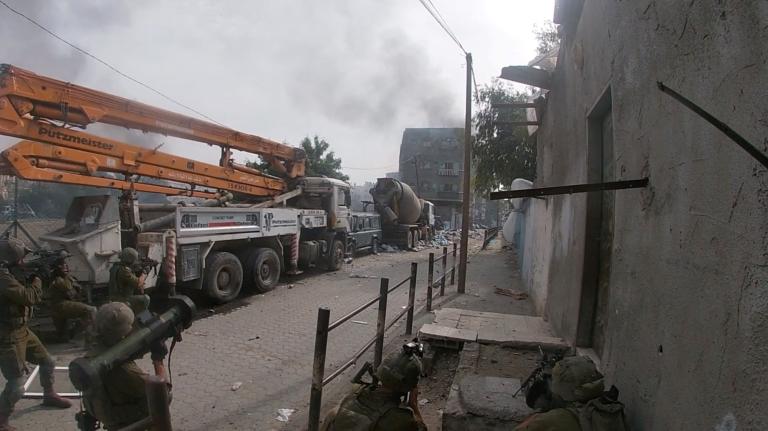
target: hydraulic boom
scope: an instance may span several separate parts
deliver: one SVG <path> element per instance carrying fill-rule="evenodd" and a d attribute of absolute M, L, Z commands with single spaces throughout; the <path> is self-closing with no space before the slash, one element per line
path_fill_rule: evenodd
<path fill-rule="evenodd" d="M 9 65 L 1 65 L 0 70 L 0 134 L 27 139 L 6 150 L 3 155 L 14 174 L 26 179 L 190 196 L 211 197 L 218 191 L 237 192 L 256 197 L 276 196 L 286 191 L 285 180 L 233 162 L 231 151 L 235 149 L 258 155 L 285 179 L 304 176 L 305 157 L 303 150 L 284 144 L 123 98 L 43 76 Z M 221 146 L 221 158 L 218 166 L 133 145 L 83 131 L 89 124 L 101 123 Z M 153 184 L 139 181 L 146 177 L 167 180 L 162 184 Z M 124 175 L 121 180 L 114 174 Z"/>

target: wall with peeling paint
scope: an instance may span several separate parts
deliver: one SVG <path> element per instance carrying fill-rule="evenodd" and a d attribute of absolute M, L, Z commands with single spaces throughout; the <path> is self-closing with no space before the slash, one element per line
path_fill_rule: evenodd
<path fill-rule="evenodd" d="M 768 429 L 768 171 L 712 126 L 658 90 L 655 81 L 664 82 L 714 114 L 763 150 L 768 152 L 768 0 L 615 1 L 587 0 L 575 30 L 564 39 L 547 106 L 538 135 L 538 187 L 578 183 L 587 181 L 587 113 L 610 85 L 616 179 L 651 178 L 648 189 L 615 191 L 614 227 L 606 336 L 600 364 L 610 383 L 618 385 L 634 430 Z M 545 315 L 560 334 L 575 343 L 579 322 L 585 242 L 586 195 L 565 195 L 536 202 L 537 217 L 526 234 L 536 250 L 531 250 L 531 290 L 546 298 Z"/>

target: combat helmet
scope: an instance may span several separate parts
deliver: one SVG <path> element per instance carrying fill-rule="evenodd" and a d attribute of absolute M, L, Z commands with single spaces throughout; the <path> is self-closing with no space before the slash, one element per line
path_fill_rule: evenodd
<path fill-rule="evenodd" d="M 26 255 L 29 250 L 23 242 L 14 238 L 4 238 L 0 240 L 0 262 L 4 262 L 8 264 L 16 263 Z"/>
<path fill-rule="evenodd" d="M 139 261 L 139 254 L 137 250 L 131 247 L 126 247 L 121 251 L 119 256 L 120 262 L 126 265 L 132 265 Z"/>
<path fill-rule="evenodd" d="M 603 375 L 597 370 L 595 365 L 589 357 L 581 356 L 570 356 L 559 361 L 554 367 L 552 373 L 551 392 L 566 402 L 578 402 L 583 403 L 600 396 L 604 389 Z"/>
<path fill-rule="evenodd" d="M 114 345 L 131 332 L 134 319 L 134 314 L 130 307 L 124 303 L 120 302 L 112 302 L 103 305 L 97 310 L 94 321 L 95 330 L 100 340 L 105 344 L 109 346 Z"/>
<path fill-rule="evenodd" d="M 376 375 L 382 385 L 403 394 L 407 393 L 417 386 L 422 372 L 422 364 L 418 357 L 407 350 L 403 350 L 397 354 L 391 356 L 384 360 L 377 370 Z"/>

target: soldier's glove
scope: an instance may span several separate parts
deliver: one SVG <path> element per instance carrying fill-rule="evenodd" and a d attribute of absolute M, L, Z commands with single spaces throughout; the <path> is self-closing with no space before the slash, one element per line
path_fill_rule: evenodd
<path fill-rule="evenodd" d="M 168 353 L 168 349 L 164 340 L 159 340 L 155 342 L 150 346 L 151 360 L 154 361 L 163 361 L 166 357 Z"/>

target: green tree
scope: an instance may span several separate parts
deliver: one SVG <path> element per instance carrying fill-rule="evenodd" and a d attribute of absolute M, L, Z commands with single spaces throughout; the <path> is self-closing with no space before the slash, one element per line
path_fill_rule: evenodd
<path fill-rule="evenodd" d="M 306 176 L 323 176 L 348 181 L 350 177 L 341 172 L 342 162 L 340 158 L 336 158 L 333 151 L 328 152 L 330 145 L 325 139 L 321 139 L 316 134 L 312 139 L 305 137 L 301 142 L 301 147 L 305 151 L 307 159 L 306 164 Z M 266 162 L 261 161 L 259 162 L 247 162 L 247 166 L 262 170 L 267 173 L 274 174 Z"/>
<path fill-rule="evenodd" d="M 523 93 L 515 92 L 495 79 L 491 84 L 483 86 L 479 91 L 479 105 L 474 120 L 476 128 L 476 133 L 473 151 L 474 189 L 477 193 L 485 195 L 491 191 L 500 189 L 510 185 L 515 178 L 525 178 L 533 181 L 536 170 L 536 151 L 535 142 L 529 138 L 526 127 L 508 125 L 503 123 L 515 121 L 526 121 L 525 110 L 517 108 L 502 108 L 494 109 L 493 105 L 503 103 L 526 102 L 528 97 Z"/>
<path fill-rule="evenodd" d="M 545 54 L 549 52 L 555 47 L 559 46 L 560 40 L 556 25 L 550 21 L 546 21 L 539 25 L 534 25 L 534 29 L 533 32 L 538 42 L 536 50 L 539 55 Z"/>

